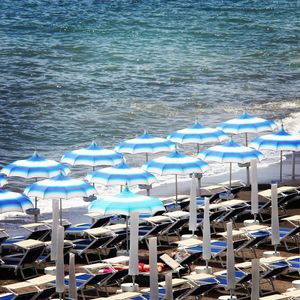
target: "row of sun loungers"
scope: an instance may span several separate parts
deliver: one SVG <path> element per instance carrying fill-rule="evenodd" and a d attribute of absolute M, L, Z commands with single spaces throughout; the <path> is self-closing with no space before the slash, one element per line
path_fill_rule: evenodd
<path fill-rule="evenodd" d="M 139 293 L 124 293 L 104 298 L 99 297 L 98 291 L 107 291 L 110 285 L 120 284 L 128 275 L 128 258 L 119 255 L 112 261 L 104 259 L 125 248 L 128 231 L 124 216 L 109 216 L 101 217 L 96 214 L 92 214 L 93 222 L 89 224 L 79 224 L 73 227 L 68 221 L 64 220 L 65 233 L 64 252 L 66 256 L 71 252 L 77 255 L 80 261 L 89 264 L 82 267 L 82 272 L 76 274 L 76 285 L 78 294 L 84 299 L 90 295 L 90 288 L 97 294 L 92 298 L 107 299 L 149 299 L 149 291 L 143 290 Z M 187 228 L 189 217 L 188 207 L 189 201 L 188 196 L 183 196 L 178 202 L 171 205 L 172 199 L 165 199 L 166 211 L 153 216 L 141 216 L 139 228 L 139 242 L 147 246 L 149 237 L 156 236 L 160 245 L 173 247 L 177 245 L 180 249 L 184 249 L 186 256 L 181 262 L 165 255 L 160 255 L 159 259 L 168 267 L 159 275 L 162 279 L 163 273 L 172 271 L 178 278 L 174 278 L 174 299 L 185 299 L 189 296 L 199 296 L 215 288 L 226 289 L 226 270 L 213 274 L 209 274 L 204 278 L 204 274 L 190 274 L 196 261 L 201 260 L 202 254 L 202 241 L 198 239 L 180 240 L 181 233 Z M 10 238 L 4 230 L 0 230 L 1 259 L 0 270 L 12 270 L 16 276 L 20 274 L 25 281 L 24 285 L 25 291 L 31 290 L 25 295 L 18 295 L 20 287 L 12 285 L 5 286 L 7 293 L 2 295 L 2 299 L 47 299 L 55 294 L 55 279 L 49 275 L 39 276 L 46 265 L 51 264 L 50 252 L 51 242 L 51 220 L 45 220 L 38 223 L 23 225 L 29 232 L 28 236 Z M 228 191 L 225 185 L 221 186 L 207 188 L 205 193 L 210 193 L 214 190 L 218 192 L 210 195 L 210 222 L 216 239 L 211 241 L 212 260 L 224 267 L 224 259 L 227 249 L 226 232 L 220 232 L 226 222 L 233 221 L 242 213 L 249 211 L 249 202 L 236 198 L 232 199 L 220 196 Z M 234 239 L 234 251 L 241 261 L 245 260 L 245 253 L 251 251 L 256 258 L 256 248 L 265 243 L 269 243 L 272 232 L 270 227 L 265 225 L 254 225 L 235 229 L 233 233 Z M 300 270 L 300 257 L 293 257 L 270 260 L 261 260 L 261 280 L 269 283 L 274 291 L 273 278 L 286 273 Z M 281 221 L 288 222 L 289 226 L 280 228 L 280 240 L 287 250 L 298 246 L 298 237 L 300 229 L 300 216 L 284 217 Z M 251 288 L 251 273 L 245 270 L 250 267 L 247 261 L 236 265 L 236 277 L 237 285 L 248 295 Z M 278 192 L 283 201 L 277 201 L 283 208 L 286 203 L 299 194 L 298 188 L 293 187 L 281 187 Z M 204 204 L 204 200 L 201 196 L 197 199 L 198 215 L 198 229 L 201 234 L 202 227 Z M 260 198 L 269 205 L 270 199 L 270 191 L 260 192 Z M 162 281 L 159 293 L 162 300 L 165 296 L 165 289 Z M 68 288 L 68 276 L 65 280 L 66 292 Z M 98 268 L 109 269 L 104 272 L 99 272 Z M 141 276 L 148 276 L 147 272 L 141 272 Z M 269 207 L 265 203 L 264 210 Z M 237 185 L 237 190 L 243 188 Z"/>

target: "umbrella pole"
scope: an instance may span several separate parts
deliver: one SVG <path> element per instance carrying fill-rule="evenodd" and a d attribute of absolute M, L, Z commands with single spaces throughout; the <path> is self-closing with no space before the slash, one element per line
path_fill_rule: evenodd
<path fill-rule="evenodd" d="M 128 220 L 128 216 L 126 216 L 126 250 L 128 254 L 129 252 L 129 227 Z"/>
<path fill-rule="evenodd" d="M 197 155 L 200 151 L 200 146 L 198 142 L 197 145 Z"/>
<path fill-rule="evenodd" d="M 61 197 L 59 201 L 60 211 L 60 224 L 62 227 L 62 199 Z"/>
<path fill-rule="evenodd" d="M 294 150 L 292 153 L 292 180 L 295 180 L 295 172 L 296 158 L 296 154 Z"/>
<path fill-rule="evenodd" d="M 282 159 L 283 155 L 282 156 L 283 152 L 282 154 L 283 151 L 280 151 L 280 182 L 282 182 L 282 177 L 283 167 L 283 163 Z"/>
<path fill-rule="evenodd" d="M 148 153 L 146 153 L 146 162 L 148 162 L 149 156 L 148 158 Z"/>
<path fill-rule="evenodd" d="M 177 179 L 177 175 L 175 175 L 175 191 L 176 197 L 175 198 L 176 204 L 177 206 L 178 196 L 178 188 Z"/>
<path fill-rule="evenodd" d="M 232 164 L 230 161 L 230 171 L 229 184 L 230 192 L 231 194 L 231 190 L 232 176 Z"/>
<path fill-rule="evenodd" d="M 198 177 L 198 187 L 199 191 L 198 194 L 200 198 L 201 196 L 201 179 L 202 178 Z"/>
<path fill-rule="evenodd" d="M 34 220 L 36 224 L 38 221 L 38 215 L 36 212 L 34 215 Z M 37 208 L 37 204 L 38 200 L 36 196 L 35 199 L 35 207 L 34 205 L 36 211 Z"/>
<path fill-rule="evenodd" d="M 247 186 L 251 185 L 250 184 L 250 170 L 248 165 L 246 168 L 246 169 Z M 245 133 L 245 146 L 248 147 L 248 135 L 249 134 Z"/>

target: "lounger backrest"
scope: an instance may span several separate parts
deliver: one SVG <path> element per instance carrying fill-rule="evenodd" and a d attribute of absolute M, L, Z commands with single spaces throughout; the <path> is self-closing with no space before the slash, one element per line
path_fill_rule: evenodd
<path fill-rule="evenodd" d="M 45 248 L 44 246 L 38 246 L 40 247 L 36 247 L 28 249 L 25 253 L 22 259 L 19 263 L 19 265 L 21 265 L 33 263 L 41 256 Z"/>
<path fill-rule="evenodd" d="M 186 265 L 189 265 L 193 263 L 197 260 L 202 256 L 202 252 L 198 251 L 200 252 L 195 252 L 191 254 L 182 261 L 179 263 L 184 266 Z"/>
<path fill-rule="evenodd" d="M 12 299 L 15 300 L 28 300 L 33 298 L 37 292 L 29 292 L 27 293 L 16 295 L 16 297 Z"/>
<path fill-rule="evenodd" d="M 183 299 L 186 299 L 188 297 L 199 297 L 203 294 L 206 293 L 212 289 L 218 284 L 214 283 L 210 283 L 208 284 L 203 284 L 196 286 L 188 291 L 184 296 L 185 298 Z"/>
<path fill-rule="evenodd" d="M 118 235 L 114 237 L 106 246 L 108 248 L 112 247 L 117 246 L 126 239 L 126 232 L 121 232 L 116 234 Z"/>
<path fill-rule="evenodd" d="M 282 267 L 276 268 L 269 271 L 263 274 L 262 273 L 262 278 L 267 279 L 269 279 L 276 276 L 280 275 L 284 270 L 288 268 L 288 266 L 284 266 Z"/>
<path fill-rule="evenodd" d="M 50 233 L 51 229 L 50 228 L 48 229 L 44 229 L 31 232 L 28 236 L 27 239 L 41 240 Z"/>
<path fill-rule="evenodd" d="M 170 226 L 166 231 L 169 233 L 171 233 L 177 230 L 178 230 L 187 223 L 189 219 L 188 218 L 186 219 L 181 219 L 177 220 L 171 225 Z"/>
<path fill-rule="evenodd" d="M 177 270 L 177 269 L 182 267 L 181 264 L 180 264 L 168 255 L 166 254 L 164 254 L 160 256 L 160 259 L 166 264 L 173 270 Z"/>
<path fill-rule="evenodd" d="M 101 247 L 102 247 L 108 242 L 112 239 L 112 236 L 104 236 L 99 238 L 98 238 L 94 240 L 88 245 L 87 246 L 85 250 L 90 249 L 95 249 Z"/>
<path fill-rule="evenodd" d="M 112 283 L 114 282 L 122 279 L 128 275 L 129 269 L 124 269 L 120 270 L 116 271 L 118 272 L 113 273 L 111 277 L 108 279 L 107 283 Z"/>
<path fill-rule="evenodd" d="M 94 228 L 100 227 L 108 224 L 111 218 L 111 216 L 106 216 L 104 217 L 98 218 L 90 227 L 91 229 Z"/>
<path fill-rule="evenodd" d="M 47 288 L 43 288 L 39 294 L 33 299 L 36 300 L 50 299 L 52 295 L 56 293 L 56 287 L 51 287 Z"/>

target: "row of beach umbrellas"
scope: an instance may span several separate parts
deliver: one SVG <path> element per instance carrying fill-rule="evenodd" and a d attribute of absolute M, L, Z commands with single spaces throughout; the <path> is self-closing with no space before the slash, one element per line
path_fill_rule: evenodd
<path fill-rule="evenodd" d="M 61 163 L 46 159 L 40 156 L 35 152 L 29 159 L 16 161 L 3 168 L 0 172 L 8 176 L 16 176 L 35 179 L 44 178 L 49 179 L 41 182 L 34 183 L 32 187 L 26 189 L 26 193 L 35 199 L 35 208 L 37 208 L 37 199 L 51 198 L 68 199 L 79 195 L 80 188 L 75 184 L 76 180 L 65 176 L 70 170 L 64 163 L 71 165 L 88 165 L 93 167 L 93 171 L 87 175 L 88 181 L 93 184 L 98 183 L 106 185 L 121 185 L 128 186 L 140 184 L 150 185 L 157 181 L 153 173 L 159 175 L 175 175 L 176 191 L 177 196 L 177 175 L 183 175 L 195 173 L 203 173 L 208 167 L 207 161 L 228 162 L 230 166 L 230 183 L 232 163 L 249 163 L 251 159 L 261 160 L 263 154 L 256 149 L 269 149 L 283 151 L 287 150 L 298 151 L 300 146 L 300 136 L 288 134 L 283 128 L 276 133 L 259 137 L 250 144 L 253 148 L 238 145 L 231 140 L 223 145 L 214 146 L 200 152 L 196 158 L 182 154 L 175 149 L 175 143 L 196 143 L 198 148 L 201 143 L 220 142 L 227 138 L 225 132 L 232 134 L 245 133 L 247 146 L 248 142 L 246 134 L 268 130 L 275 130 L 275 122 L 253 117 L 245 113 L 238 118 L 233 119 L 222 124 L 216 129 L 203 126 L 197 122 L 192 127 L 174 132 L 165 139 L 153 137 L 146 132 L 139 138 L 128 140 L 120 144 L 114 149 L 120 152 L 100 148 L 94 141 L 89 147 L 69 152 L 62 157 Z M 126 164 L 122 155 L 126 153 L 147 153 L 146 161 L 142 169 L 130 167 Z M 148 153 L 157 153 L 161 151 L 174 151 L 169 155 L 148 161 Z M 91 187 L 85 197 L 96 194 L 95 188 Z M 95 171 L 97 166 L 111 166 L 106 168 Z M 0 177 L 0 184 L 6 180 L 4 177 Z M 282 179 L 282 164 L 281 162 L 280 179 Z M 47 188 L 43 189 L 44 184 Z"/>

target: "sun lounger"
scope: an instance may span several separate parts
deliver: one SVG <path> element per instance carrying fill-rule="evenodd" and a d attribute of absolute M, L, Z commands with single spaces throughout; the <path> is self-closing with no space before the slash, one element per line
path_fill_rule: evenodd
<path fill-rule="evenodd" d="M 78 224 L 69 227 L 65 230 L 66 238 L 71 239 L 72 239 L 85 236 L 84 235 L 84 230 L 86 230 L 100 227 L 104 226 L 108 224 L 111 218 L 111 216 L 100 216 L 96 218 L 95 219 L 93 223 L 86 223 Z"/>
<path fill-rule="evenodd" d="M 27 300 L 34 299 L 34 298 L 38 293 L 38 289 L 33 284 L 26 282 L 17 282 L 19 283 L 15 283 L 2 286 L 2 289 L 6 290 L 10 293 L 0 294 L 0 300 Z"/>
<path fill-rule="evenodd" d="M 94 229 L 90 229 L 88 230 L 90 234 L 91 238 L 89 239 L 81 239 L 72 241 L 74 246 L 71 252 L 74 253 L 87 261 L 87 263 L 91 263 L 100 261 L 101 259 L 100 251 L 105 248 L 105 247 L 114 237 L 109 230 L 105 230 L 102 228 L 96 228 Z M 100 234 L 100 230 L 102 234 L 103 232 L 103 235 Z M 87 233 L 87 229 L 85 232 Z"/>
<path fill-rule="evenodd" d="M 19 271 L 23 279 L 33 277 L 38 275 L 36 267 L 37 265 L 37 261 L 44 251 L 45 245 L 43 242 L 32 240 L 26 240 L 15 243 L 15 246 L 23 249 L 24 253 L 13 254 L 2 257 L 3 264 L 0 265 L 0 270 L 2 269 L 13 270 L 16 276 Z M 27 276 L 25 273 L 25 271 L 31 271 Z"/>
<path fill-rule="evenodd" d="M 13 245 L 17 242 L 28 240 L 36 240 L 45 241 L 48 236 L 49 238 L 49 236 L 51 232 L 51 228 L 43 223 L 33 223 L 31 224 L 23 225 L 24 228 L 30 231 L 30 233 L 26 236 L 18 236 L 7 239 L 1 244 L 1 250 L 10 250 L 15 246 Z"/>

